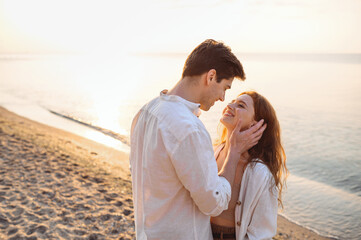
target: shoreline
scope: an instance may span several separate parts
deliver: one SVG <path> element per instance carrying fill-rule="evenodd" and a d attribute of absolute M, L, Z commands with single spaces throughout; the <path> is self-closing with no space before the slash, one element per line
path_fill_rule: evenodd
<path fill-rule="evenodd" d="M 78 237 L 90 239 L 135 239 L 134 230 L 134 219 L 131 188 L 131 181 L 128 163 L 128 154 L 74 134 L 33 121 L 17 115 L 0 107 L 0 204 L 0 238 L 20 237 L 45 238 L 59 238 L 64 239 Z M 279 215 L 277 235 L 273 238 L 278 240 L 289 239 L 329 239 L 294 223 Z"/>

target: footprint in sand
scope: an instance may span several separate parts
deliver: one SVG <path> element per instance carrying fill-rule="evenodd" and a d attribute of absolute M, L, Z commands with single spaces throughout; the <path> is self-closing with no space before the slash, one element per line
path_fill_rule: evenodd
<path fill-rule="evenodd" d="M 8 220 L 5 216 L 1 215 L 0 216 L 0 229 L 4 229 L 8 228 L 9 224 L 10 224 Z"/>
<path fill-rule="evenodd" d="M 18 232 L 18 228 L 13 228 L 9 229 L 9 230 L 7 234 L 9 236 L 14 234 Z"/>

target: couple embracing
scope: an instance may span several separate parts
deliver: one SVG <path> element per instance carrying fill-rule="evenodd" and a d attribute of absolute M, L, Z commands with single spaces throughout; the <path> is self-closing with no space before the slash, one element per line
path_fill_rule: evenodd
<path fill-rule="evenodd" d="M 205 240 L 218 239 L 270 239 L 276 234 L 278 204 L 282 204 L 281 194 L 287 170 L 285 153 L 281 144 L 279 123 L 273 108 L 266 98 L 254 91 L 244 92 L 226 106 L 220 120 L 222 131 L 217 143 L 213 144 L 205 127 L 199 119 L 200 109 L 207 111 L 219 100 L 224 101 L 226 89 L 230 89 L 234 78 L 245 80 L 245 75 L 242 65 L 230 49 L 222 43 L 212 40 L 206 40 L 195 48 L 185 62 L 182 78 L 173 89 L 162 91 L 159 96 L 144 106 L 134 118 L 131 130 L 131 146 L 130 161 L 133 189 L 133 194 L 136 234 L 138 240 L 165 239 Z"/>

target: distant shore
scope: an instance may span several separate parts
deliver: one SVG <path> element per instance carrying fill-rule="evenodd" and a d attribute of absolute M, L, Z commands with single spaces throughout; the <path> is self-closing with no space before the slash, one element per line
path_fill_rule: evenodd
<path fill-rule="evenodd" d="M 0 239 L 76 239 L 135 239 L 134 218 L 129 168 L 124 167 L 124 162 L 128 160 L 128 154 L 67 132 L 32 121 L 12 113 L 0 107 Z M 289 221 L 284 217 L 278 216 L 278 231 L 274 239 L 316 239 L 328 239 Z M 114 161 L 107 161 L 108 158 L 117 159 L 119 164 Z"/>

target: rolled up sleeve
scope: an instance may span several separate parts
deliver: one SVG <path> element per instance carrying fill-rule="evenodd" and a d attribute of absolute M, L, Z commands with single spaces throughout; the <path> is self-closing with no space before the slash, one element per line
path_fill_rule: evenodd
<path fill-rule="evenodd" d="M 171 160 L 179 179 L 183 185 L 190 193 L 193 200 L 198 207 L 200 211 L 209 216 L 217 216 L 223 211 L 227 209 L 231 196 L 231 187 L 228 181 L 223 177 L 219 177 L 218 174 L 217 166 L 210 138 L 209 136 L 201 131 L 194 131 L 181 140 L 171 153 Z"/>

